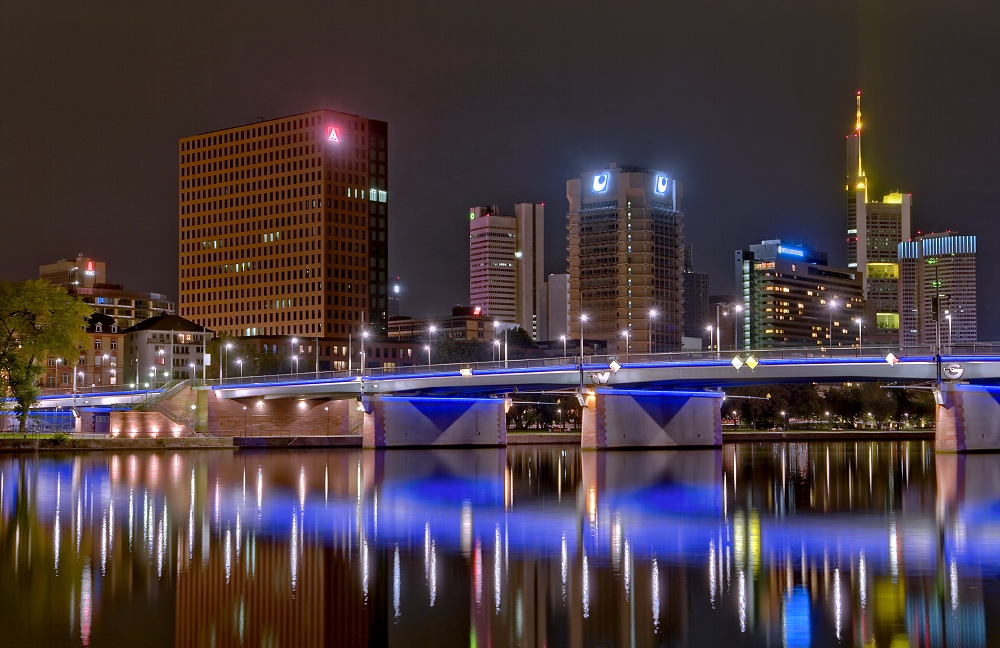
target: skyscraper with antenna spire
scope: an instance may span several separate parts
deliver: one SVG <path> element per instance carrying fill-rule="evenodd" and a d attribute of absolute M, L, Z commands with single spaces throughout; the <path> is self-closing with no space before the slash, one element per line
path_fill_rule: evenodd
<path fill-rule="evenodd" d="M 848 268 L 857 270 L 863 273 L 866 304 L 865 327 L 865 341 L 894 343 L 898 340 L 900 315 L 898 293 L 899 265 L 896 252 L 899 243 L 910 240 L 911 233 L 911 194 L 895 192 L 885 195 L 881 202 L 868 200 L 869 180 L 864 171 L 861 150 L 862 132 L 861 91 L 856 94 L 856 120 L 853 132 L 847 136 L 847 163 L 846 184 L 848 215 L 847 231 L 848 253 Z"/>

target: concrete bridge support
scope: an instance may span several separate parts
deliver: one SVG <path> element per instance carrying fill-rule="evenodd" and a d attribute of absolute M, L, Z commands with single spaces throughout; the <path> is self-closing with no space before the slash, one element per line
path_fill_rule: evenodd
<path fill-rule="evenodd" d="M 723 392 L 639 391 L 599 388 L 587 394 L 583 415 L 581 446 L 586 449 L 641 447 L 694 447 L 698 446 L 717 447 L 722 446 L 721 409 Z"/>
<path fill-rule="evenodd" d="M 363 429 L 363 447 L 370 448 L 401 446 L 506 446 L 506 413 L 504 399 L 490 398 L 404 397 L 374 395 L 363 398 L 365 417 Z"/>
<path fill-rule="evenodd" d="M 936 394 L 936 432 L 935 447 L 938 452 L 992 451 L 1000 451 L 1000 388 L 989 386 L 950 383 L 943 383 L 941 391 Z"/>

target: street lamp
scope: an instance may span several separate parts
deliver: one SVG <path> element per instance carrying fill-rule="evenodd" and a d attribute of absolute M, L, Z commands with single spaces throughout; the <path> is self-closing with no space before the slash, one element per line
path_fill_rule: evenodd
<path fill-rule="evenodd" d="M 434 325 L 430 325 L 428 328 L 429 335 L 428 338 L 428 343 L 425 348 L 428 352 L 428 366 L 430 366 L 431 362 L 430 348 L 433 342 L 434 336 L 438 328 Z"/>
<path fill-rule="evenodd" d="M 580 358 L 581 372 L 584 362 L 584 325 L 588 320 L 588 316 L 585 314 L 580 314 Z"/>
<path fill-rule="evenodd" d="M 831 300 L 829 303 L 830 308 L 829 309 L 829 346 L 832 347 L 833 345 L 833 336 L 832 321 L 832 317 L 834 310 L 837 306 L 836 300 Z"/>
<path fill-rule="evenodd" d="M 224 380 L 226 376 L 228 357 L 228 350 L 232 348 L 232 343 L 226 343 L 223 348 L 224 348 L 224 361 L 222 369 L 222 377 Z"/>
<path fill-rule="evenodd" d="M 290 351 L 293 355 L 296 361 L 296 374 L 297 372 L 297 352 L 295 348 L 297 344 L 298 339 L 294 337 L 291 340 L 291 344 Z"/>
<path fill-rule="evenodd" d="M 787 430 L 788 428 L 787 418 L 787 414 L 784 410 L 780 412 L 782 417 L 783 417 L 784 423 L 784 429 Z"/>
<path fill-rule="evenodd" d="M 621 332 L 625 339 L 625 349 L 626 365 L 629 361 L 629 331 L 630 330 L 626 329 Z"/>
<path fill-rule="evenodd" d="M 297 353 L 293 355 L 293 359 L 295 368 L 295 373 L 297 376 L 298 372 L 298 361 L 299 357 Z"/>
<path fill-rule="evenodd" d="M 648 334 L 649 332 L 648 343 L 648 353 L 651 355 L 653 352 L 653 347 L 652 342 L 654 321 L 658 314 L 657 309 L 649 309 L 649 327 Z"/>
<path fill-rule="evenodd" d="M 430 344 L 423 346 L 427 353 L 427 362 L 429 368 L 431 364 L 431 348 Z"/>
<path fill-rule="evenodd" d="M 739 343 L 738 326 L 741 319 L 740 314 L 742 313 L 743 309 L 742 305 L 736 304 L 733 305 L 734 319 L 734 336 L 733 347 L 734 351 L 739 351 Z"/>
<path fill-rule="evenodd" d="M 859 339 L 859 357 L 861 354 L 861 347 L 863 346 L 862 341 L 862 332 L 863 318 L 858 317 L 854 320 L 858 327 L 859 336 L 858 341 Z"/>
<path fill-rule="evenodd" d="M 951 354 L 953 353 L 952 348 L 952 314 L 947 310 L 945 316 L 948 322 L 948 353 Z"/>
<path fill-rule="evenodd" d="M 708 325 L 707 327 L 706 325 L 706 331 L 709 332 L 710 337 L 709 340 L 709 350 L 711 353 L 713 346 L 713 334 L 714 328 L 712 325 Z"/>
<path fill-rule="evenodd" d="M 243 376 L 243 360 L 241 359 L 237 359 L 237 363 L 240 369 L 240 376 L 242 382 Z"/>
<path fill-rule="evenodd" d="M 366 354 L 366 342 L 369 336 L 368 331 L 363 330 L 361 335 L 362 339 L 361 360 L 360 374 L 363 378 L 365 368 Z"/>
<path fill-rule="evenodd" d="M 564 333 L 564 335 L 561 335 L 559 339 L 562 341 L 563 345 L 563 357 L 565 358 L 567 355 L 567 337 Z"/>
<path fill-rule="evenodd" d="M 197 380 L 196 364 L 193 362 L 188 365 L 191 367 L 192 371 L 192 376 L 195 381 Z"/>

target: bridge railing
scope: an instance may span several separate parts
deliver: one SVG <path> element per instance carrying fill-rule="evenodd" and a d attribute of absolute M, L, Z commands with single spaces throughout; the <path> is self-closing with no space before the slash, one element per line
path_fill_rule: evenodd
<path fill-rule="evenodd" d="M 668 364 L 673 363 L 730 363 L 735 355 L 745 361 L 750 354 L 758 360 L 883 358 L 890 352 L 900 358 L 934 356 L 934 346 L 901 347 L 892 345 L 855 345 L 826 347 L 779 347 L 756 349 L 683 351 L 643 354 L 584 355 L 584 366 L 592 370 L 607 366 L 614 360 L 624 365 Z M 383 378 L 455 373 L 467 370 L 477 373 L 496 371 L 514 371 L 564 367 L 570 370 L 579 370 L 580 356 L 569 351 L 565 356 L 552 356 L 527 359 L 385 367 L 365 367 L 364 380 Z M 257 385 L 294 382 L 325 382 L 358 380 L 362 373 L 359 366 L 350 371 L 303 371 L 291 373 L 237 377 L 192 381 L 192 384 L 215 386 Z M 942 357 L 1000 356 L 1000 342 L 977 342 L 943 345 Z M 79 395 L 137 391 L 131 384 L 81 387 L 75 391 Z M 65 396 L 71 394 L 72 390 L 42 389 L 42 396 Z"/>

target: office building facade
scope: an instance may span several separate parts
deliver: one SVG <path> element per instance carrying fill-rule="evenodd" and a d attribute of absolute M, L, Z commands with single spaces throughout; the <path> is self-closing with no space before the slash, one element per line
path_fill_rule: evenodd
<path fill-rule="evenodd" d="M 568 266 L 570 278 L 570 311 L 574 335 L 578 335 L 582 316 L 586 316 L 585 337 L 605 341 L 610 352 L 624 354 L 626 338 L 633 353 L 660 352 L 680 349 L 684 316 L 683 293 L 683 214 L 681 210 L 682 184 L 664 172 L 632 166 L 619 166 L 613 164 L 609 168 L 585 173 L 567 182 L 568 216 Z"/>
<path fill-rule="evenodd" d="M 388 147 L 387 123 L 341 112 L 321 110 L 186 137 L 179 141 L 179 314 L 200 324 L 231 336 L 286 335 L 343 338 L 363 325 L 372 335 L 385 336 L 388 316 Z"/>
<path fill-rule="evenodd" d="M 736 252 L 736 270 L 742 293 L 742 337 L 737 346 L 743 349 L 776 347 L 845 346 L 857 345 L 867 327 L 859 332 L 859 319 L 864 327 L 864 291 L 861 275 L 855 271 L 828 266 L 826 253 L 786 244 L 779 240 L 769 240 Z"/>
<path fill-rule="evenodd" d="M 901 321 L 899 343 L 902 347 L 927 347 L 947 349 L 955 345 L 974 343 L 978 340 L 977 309 L 976 237 L 946 233 L 919 236 L 898 246 L 900 273 L 898 288 L 901 307 Z"/>
<path fill-rule="evenodd" d="M 705 273 L 698 273 L 693 271 L 693 253 L 691 244 L 684 244 L 684 251 L 683 292 L 684 306 L 684 319 L 683 336 L 702 338 L 707 349 L 708 341 L 708 335 L 705 327 L 710 324 L 709 317 L 709 275 Z"/>
<path fill-rule="evenodd" d="M 882 201 L 869 201 L 870 183 L 862 167 L 861 143 L 862 123 L 859 91 L 856 98 L 857 105 L 855 130 L 847 138 L 847 178 L 846 182 L 848 217 L 847 230 L 848 254 L 848 270 L 862 273 L 866 302 L 866 319 L 871 323 L 869 339 L 873 342 L 896 342 L 900 329 L 900 308 L 898 298 L 899 266 L 897 260 L 897 248 L 900 243 L 910 239 L 912 195 L 896 192 L 885 195 Z"/>
<path fill-rule="evenodd" d="M 486 317 L 520 326 L 534 339 L 538 339 L 539 291 L 544 280 L 544 205 L 537 203 L 515 203 L 514 215 L 502 215 L 496 205 L 474 207 L 469 210 L 470 260 L 470 304 L 481 308 Z"/>
<path fill-rule="evenodd" d="M 69 294 L 92 306 L 97 313 L 111 317 L 122 330 L 152 317 L 175 312 L 175 304 L 164 294 L 126 290 L 121 284 L 106 283 L 106 264 L 80 254 L 74 259 L 63 259 L 39 267 L 39 277 L 66 289 Z"/>
<path fill-rule="evenodd" d="M 557 340 L 562 336 L 570 336 L 570 327 L 569 274 L 550 274 L 541 289 L 539 300 L 539 341 Z"/>
<path fill-rule="evenodd" d="M 119 367 L 119 374 L 124 371 L 123 384 L 149 385 L 154 388 L 164 385 L 172 380 L 199 379 L 204 377 L 206 347 L 214 335 L 212 331 L 194 322 L 175 315 L 161 315 L 142 322 L 123 331 L 123 341 L 124 347 L 123 362 Z"/>

